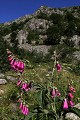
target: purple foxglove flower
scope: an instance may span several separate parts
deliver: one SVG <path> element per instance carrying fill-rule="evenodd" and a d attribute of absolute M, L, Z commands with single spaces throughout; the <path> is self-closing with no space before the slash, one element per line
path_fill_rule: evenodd
<path fill-rule="evenodd" d="M 69 90 L 72 92 L 76 92 L 75 88 L 71 86 L 70 88 L 69 86 Z"/>
<path fill-rule="evenodd" d="M 22 89 L 26 89 L 27 85 L 28 84 L 24 83 L 22 85 Z"/>
<path fill-rule="evenodd" d="M 61 94 L 56 88 L 56 96 L 58 96 L 58 98 Z"/>
<path fill-rule="evenodd" d="M 52 89 L 50 92 L 50 93 L 52 97 L 53 98 L 54 98 L 56 94 L 55 89 Z"/>
<path fill-rule="evenodd" d="M 14 59 L 12 59 L 10 63 L 10 65 L 13 65 L 14 61 Z"/>
<path fill-rule="evenodd" d="M 28 107 L 25 106 L 24 111 L 25 111 L 25 115 L 28 115 L 29 111 Z"/>
<path fill-rule="evenodd" d="M 19 108 L 22 109 L 23 107 L 23 103 L 21 101 L 20 104 Z"/>
<path fill-rule="evenodd" d="M 18 69 L 20 73 L 21 71 L 21 74 L 24 70 L 24 63 L 22 61 L 18 61 Z"/>
<path fill-rule="evenodd" d="M 23 90 L 27 91 L 31 89 L 29 85 L 30 84 L 24 83 L 23 82 L 22 89 L 25 89 Z"/>
<path fill-rule="evenodd" d="M 74 106 L 74 105 L 73 101 L 69 101 L 70 107 Z"/>
<path fill-rule="evenodd" d="M 72 93 L 68 93 L 69 98 L 73 98 L 74 96 L 73 97 Z"/>
<path fill-rule="evenodd" d="M 21 85 L 22 81 L 20 80 L 18 80 L 17 86 Z"/>
<path fill-rule="evenodd" d="M 11 61 L 14 59 L 10 56 L 8 56 L 8 60 Z"/>
<path fill-rule="evenodd" d="M 68 109 L 68 102 L 66 98 L 63 102 L 63 109 Z"/>
<path fill-rule="evenodd" d="M 22 109 L 22 113 L 25 114 L 25 105 L 23 105 L 21 109 Z"/>
<path fill-rule="evenodd" d="M 17 70 L 18 70 L 18 66 L 16 65 L 18 65 L 18 61 L 15 61 L 14 64 L 14 69 Z"/>
<path fill-rule="evenodd" d="M 60 72 L 62 69 L 60 64 L 58 63 L 57 62 L 56 67 L 58 72 Z"/>
<path fill-rule="evenodd" d="M 27 107 L 24 105 L 23 104 L 22 112 L 24 115 L 28 115 L 29 111 L 28 107 Z"/>

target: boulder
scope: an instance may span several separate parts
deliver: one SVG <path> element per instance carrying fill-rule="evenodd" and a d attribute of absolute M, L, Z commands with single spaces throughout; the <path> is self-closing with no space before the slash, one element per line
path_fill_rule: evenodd
<path fill-rule="evenodd" d="M 73 113 L 67 113 L 66 115 L 66 119 L 73 120 L 80 120 L 80 118 L 76 115 Z M 80 109 L 80 103 L 79 103 L 74 106 L 75 107 L 79 109 Z"/>
<path fill-rule="evenodd" d="M 16 78 L 12 76 L 8 76 L 6 77 L 8 81 L 13 82 L 17 81 L 16 80 Z"/>
<path fill-rule="evenodd" d="M 7 83 L 6 79 L 0 78 L 0 85 L 5 84 Z"/>
<path fill-rule="evenodd" d="M 0 78 L 4 78 L 6 76 L 4 74 L 0 73 Z"/>

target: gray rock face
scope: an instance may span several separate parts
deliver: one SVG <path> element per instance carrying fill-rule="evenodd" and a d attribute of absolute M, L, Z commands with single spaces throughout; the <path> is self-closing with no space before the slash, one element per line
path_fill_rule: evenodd
<path fill-rule="evenodd" d="M 32 30 L 36 30 L 40 32 L 44 32 L 48 29 L 50 25 L 52 25 L 51 21 L 50 21 L 43 19 L 38 19 L 34 18 L 32 19 L 28 22 L 26 22 L 28 23 L 24 26 L 27 27 Z"/>
<path fill-rule="evenodd" d="M 61 10 L 54 8 L 56 9 L 53 9 L 49 7 L 42 6 L 39 8 L 40 9 L 36 11 L 35 16 L 37 15 L 41 12 L 47 14 L 47 15 L 51 15 L 53 13 L 62 14 L 63 16 L 63 11 L 59 11 Z"/>
<path fill-rule="evenodd" d="M 76 115 L 73 113 L 67 113 L 66 115 L 66 119 L 73 120 L 80 120 L 80 118 Z M 80 109 L 80 103 L 78 103 L 78 104 L 73 107 L 75 107 L 79 109 Z"/>
<path fill-rule="evenodd" d="M 48 52 L 51 47 L 52 46 L 42 45 L 37 45 L 33 46 L 30 44 L 26 44 L 22 46 L 23 48 L 30 52 L 34 51 L 38 53 L 43 53 L 43 55 L 49 54 L 48 53 Z"/>
<path fill-rule="evenodd" d="M 18 38 L 19 46 L 22 46 L 22 44 L 26 44 L 27 40 L 28 32 L 26 31 L 20 30 L 17 35 L 17 39 L 16 37 L 17 40 Z"/>
<path fill-rule="evenodd" d="M 0 85 L 5 84 L 7 83 L 6 79 L 2 79 L 1 77 L 0 81 Z"/>
<path fill-rule="evenodd" d="M 73 54 L 73 56 L 76 60 L 80 60 L 80 51 L 75 51 Z"/>
<path fill-rule="evenodd" d="M 69 40 L 74 42 L 74 46 L 77 47 L 79 47 L 80 43 L 80 36 L 76 35 L 72 35 L 74 36 Z"/>

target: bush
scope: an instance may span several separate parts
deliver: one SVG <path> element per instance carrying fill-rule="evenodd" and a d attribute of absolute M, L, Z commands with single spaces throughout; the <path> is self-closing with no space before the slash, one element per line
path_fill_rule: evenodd
<path fill-rule="evenodd" d="M 44 44 L 50 45 L 49 44 L 55 45 L 60 43 L 61 36 L 60 35 L 60 31 L 57 25 L 53 25 L 55 26 L 52 26 L 48 28 L 46 33 L 47 35 L 47 40 L 44 41 Z"/>
<path fill-rule="evenodd" d="M 42 12 L 40 12 L 37 16 L 38 19 L 44 19 L 48 20 L 49 18 L 47 14 Z"/>
<path fill-rule="evenodd" d="M 53 12 L 50 16 L 50 20 L 54 21 L 53 22 L 53 24 L 58 24 L 58 25 L 62 23 L 63 21 L 63 15 L 58 14 L 54 13 Z"/>
<path fill-rule="evenodd" d="M 9 63 L 8 62 L 6 48 L 7 50 L 7 45 L 6 40 L 5 42 L 1 36 L 0 37 L 0 72 L 5 72 L 10 69 Z"/>
<path fill-rule="evenodd" d="M 36 43 L 38 43 L 39 37 L 39 33 L 36 31 L 30 31 L 27 38 L 28 40 L 29 45 L 32 41 L 36 41 Z"/>

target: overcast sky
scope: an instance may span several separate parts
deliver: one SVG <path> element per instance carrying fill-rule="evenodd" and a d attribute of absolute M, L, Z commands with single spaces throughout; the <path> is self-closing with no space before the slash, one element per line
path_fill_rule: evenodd
<path fill-rule="evenodd" d="M 39 9 L 40 6 L 46 6 L 54 8 L 68 7 L 75 6 L 80 6 L 80 0 L 0 0 L 0 23 L 8 22 L 12 20 L 14 20 L 25 15 L 34 13 L 37 9 Z"/>

